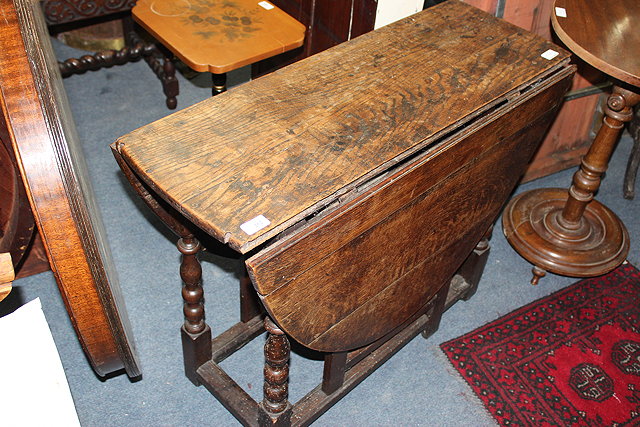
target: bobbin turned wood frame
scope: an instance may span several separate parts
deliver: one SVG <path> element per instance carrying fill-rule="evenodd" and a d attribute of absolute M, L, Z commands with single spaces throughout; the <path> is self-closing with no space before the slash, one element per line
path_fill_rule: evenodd
<path fill-rule="evenodd" d="M 426 338 L 438 329 L 442 313 L 457 301 L 470 298 L 475 292 L 489 252 L 488 239 L 483 239 L 456 276 L 439 291 L 420 312 L 411 318 L 398 333 L 392 333 L 363 348 L 348 352 L 325 353 L 323 378 L 321 383 L 293 405 L 287 401 L 286 386 L 287 375 L 279 375 L 285 370 L 289 355 L 289 344 L 286 336 L 269 317 L 261 314 L 237 324 L 211 341 L 211 347 L 201 349 L 208 361 L 201 365 L 187 365 L 189 359 L 185 356 L 185 370 L 196 374 L 191 378 L 195 385 L 202 384 L 244 424 L 249 425 L 257 424 L 307 425 L 312 422 L 420 333 Z M 250 397 L 218 364 L 266 330 L 268 332 L 265 347 L 265 388 L 271 390 L 269 396 L 259 403 Z M 189 334 L 183 326 L 182 332 L 184 355 L 197 354 L 199 334 Z M 258 305 L 244 306 L 243 310 L 260 310 Z M 209 334 L 205 329 L 203 336 Z M 197 356 L 190 360 L 198 360 Z"/>
<path fill-rule="evenodd" d="M 183 283 L 184 316 L 185 320 L 181 330 L 185 375 L 197 386 L 204 385 L 243 425 L 309 425 L 420 333 L 427 339 L 437 330 L 443 313 L 460 299 L 467 300 L 475 294 L 490 251 L 489 241 L 493 227 L 489 228 L 453 277 L 437 290 L 434 296 L 416 313 L 394 330 L 368 345 L 351 351 L 324 352 L 324 368 L 322 382 L 293 405 L 288 400 L 288 365 L 290 346 L 287 336 L 264 311 L 252 287 L 250 278 L 246 275 L 240 279 L 240 322 L 212 339 L 211 330 L 204 320 L 204 292 L 202 286 L 202 270 L 197 256 L 203 247 L 195 236 L 197 229 L 191 224 L 184 221 L 176 211 L 162 202 L 133 172 L 119 154 L 118 150 L 114 150 L 115 157 L 130 183 L 151 209 L 180 237 L 176 246 L 182 255 L 180 273 Z M 264 399 L 258 403 L 250 396 L 218 365 L 265 331 L 267 335 L 264 353 L 265 358 Z"/>
<path fill-rule="evenodd" d="M 449 1 L 415 16 L 369 34 L 155 122 L 122 137 L 111 146 L 122 171 L 150 208 L 179 236 L 185 321 L 181 331 L 186 375 L 195 384 L 206 386 L 244 425 L 308 425 L 417 334 L 428 335 L 438 327 L 443 311 L 458 299 L 472 296 L 487 258 L 489 230 L 540 141 L 569 86 L 575 68 L 568 66 L 569 55 L 551 44 L 457 1 Z M 214 339 L 205 321 L 198 237 L 204 232 L 243 254 L 248 274 L 241 282 L 241 321 Z M 264 399 L 257 403 L 220 368 L 219 363 L 266 329 Z M 293 406 L 288 400 L 289 339 L 325 355 L 323 382 Z M 550 49 L 558 49 L 551 60 L 540 56 Z"/>
<path fill-rule="evenodd" d="M 58 61 L 60 72 L 63 78 L 78 74 L 133 62 L 144 59 L 160 81 L 166 100 L 166 104 L 169 109 L 175 109 L 177 105 L 177 97 L 179 93 L 179 85 L 175 74 L 176 70 L 172 60 L 172 56 L 161 46 L 145 41 L 136 33 L 130 13 L 131 8 L 136 4 L 136 0 L 129 0 L 118 2 L 98 0 L 89 4 L 70 0 L 42 0 L 41 5 L 45 21 L 50 28 L 63 25 L 75 25 L 87 20 L 109 17 L 115 18 L 121 14 L 122 27 L 125 46 L 118 50 L 109 49 L 75 58 L 69 58 L 63 61 Z"/>

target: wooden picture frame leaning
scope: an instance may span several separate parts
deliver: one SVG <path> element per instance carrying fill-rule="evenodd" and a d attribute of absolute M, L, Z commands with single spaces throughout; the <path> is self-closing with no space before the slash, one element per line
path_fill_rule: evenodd
<path fill-rule="evenodd" d="M 140 373 L 128 321 L 101 218 L 90 183 L 84 159 L 40 6 L 38 0 L 0 0 L 0 9 L 5 20 L 0 26 L 0 105 L 10 140 L 36 223 L 41 234 L 50 263 L 68 312 L 81 344 L 95 372 L 102 376 L 124 369 L 130 377 L 138 377 Z"/>

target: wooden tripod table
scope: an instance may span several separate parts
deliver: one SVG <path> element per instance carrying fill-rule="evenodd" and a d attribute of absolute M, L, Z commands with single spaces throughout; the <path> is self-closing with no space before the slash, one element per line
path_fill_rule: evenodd
<path fill-rule="evenodd" d="M 236 69 L 279 54 L 303 45 L 306 27 L 268 1 L 252 0 L 139 0 L 132 10 L 133 18 L 145 29 L 188 66 L 197 72 L 211 72 L 213 76 L 213 95 L 222 92 L 226 89 L 226 73 Z"/>
<path fill-rule="evenodd" d="M 472 296 L 487 258 L 489 230 L 552 120 L 574 73 L 568 53 L 548 42 L 461 2 L 450 0 L 411 17 L 362 36 L 157 121 L 120 138 L 112 147 L 121 169 L 146 202 L 180 237 L 185 321 L 182 334 L 186 375 L 196 384 L 203 384 L 244 424 L 308 425 L 419 333 L 427 336 L 437 328 L 443 311 L 459 299 Z M 198 253 L 203 232 L 243 254 L 250 279 L 241 282 L 241 322 L 213 339 L 204 317 L 204 299 Z M 266 330 L 264 399 L 257 403 L 224 372 L 218 363 Z M 320 354 L 326 363 L 321 384 L 294 405 L 287 400 L 289 338 Z"/>
<path fill-rule="evenodd" d="M 513 247 L 526 259 L 534 264 L 532 284 L 536 284 L 546 271 L 574 277 L 589 277 L 603 274 L 613 269 L 623 262 L 629 250 L 629 237 L 624 224 L 610 209 L 593 199 L 625 122 L 632 120 L 632 107 L 640 101 L 640 32 L 636 29 L 640 18 L 640 2 L 633 0 L 608 1 L 604 0 L 557 0 L 552 18 L 553 27 L 561 40 L 578 56 L 611 77 L 614 83 L 612 93 L 608 98 L 602 125 L 573 180 L 572 186 L 568 191 L 555 188 L 533 190 L 519 195 L 508 204 L 503 217 L 504 234 Z"/>

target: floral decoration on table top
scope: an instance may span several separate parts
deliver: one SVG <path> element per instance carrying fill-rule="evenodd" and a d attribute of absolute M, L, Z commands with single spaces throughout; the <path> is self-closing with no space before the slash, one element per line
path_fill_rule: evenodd
<path fill-rule="evenodd" d="M 224 41 L 231 42 L 253 37 L 255 32 L 260 30 L 261 19 L 257 16 L 258 10 L 254 9 L 249 10 L 242 7 L 238 2 L 231 0 L 191 0 L 190 11 L 182 16 L 182 23 L 194 29 L 193 34 L 205 40 L 210 40 L 216 37 L 220 37 Z"/>

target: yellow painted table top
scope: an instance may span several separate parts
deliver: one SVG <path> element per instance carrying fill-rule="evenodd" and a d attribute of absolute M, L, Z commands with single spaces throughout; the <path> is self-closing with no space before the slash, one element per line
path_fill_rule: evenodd
<path fill-rule="evenodd" d="M 132 10 L 134 19 L 146 30 L 162 43 L 187 65 L 196 71 L 221 74 L 301 46 L 304 40 L 305 26 L 267 1 L 253 0 L 140 0 Z"/>

